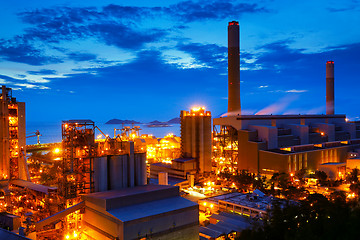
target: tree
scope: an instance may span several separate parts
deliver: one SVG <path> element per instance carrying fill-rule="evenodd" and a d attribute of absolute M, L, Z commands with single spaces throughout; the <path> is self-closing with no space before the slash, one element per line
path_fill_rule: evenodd
<path fill-rule="evenodd" d="M 327 174 L 323 171 L 316 171 L 315 174 L 315 178 L 318 179 L 320 184 L 323 184 L 327 179 Z"/>
<path fill-rule="evenodd" d="M 295 172 L 295 176 L 300 182 L 302 185 L 304 182 L 304 177 L 306 173 L 306 169 L 301 169 Z"/>
<path fill-rule="evenodd" d="M 349 188 L 350 188 L 350 190 L 358 196 L 360 196 L 360 183 L 352 183 Z"/>
<path fill-rule="evenodd" d="M 301 240 L 305 239 L 309 240 L 324 239 L 358 239 L 360 232 L 359 224 L 360 220 L 360 207 L 347 203 L 341 195 L 343 193 L 339 193 L 340 198 L 334 201 L 330 201 L 320 194 L 311 194 L 305 201 L 301 201 L 297 204 L 274 205 L 268 214 L 269 218 L 265 219 L 263 225 L 242 232 L 236 240 L 269 240 L 273 239 L 280 240 Z M 339 231 L 339 229 L 344 229 L 344 231 Z"/>
<path fill-rule="evenodd" d="M 351 183 L 357 183 L 359 182 L 358 177 L 359 173 L 359 169 L 358 168 L 355 168 L 350 172 L 351 173 L 347 175 L 346 180 L 350 182 Z"/>
<path fill-rule="evenodd" d="M 245 191 L 247 191 L 253 182 L 254 176 L 246 170 L 239 170 L 241 171 L 237 171 L 235 175 L 232 176 L 234 181 L 238 188 L 242 189 Z"/>

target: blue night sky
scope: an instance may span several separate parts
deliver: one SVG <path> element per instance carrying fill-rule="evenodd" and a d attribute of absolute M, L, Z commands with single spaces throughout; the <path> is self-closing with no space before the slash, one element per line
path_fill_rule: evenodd
<path fill-rule="evenodd" d="M 289 1 L 285 0 L 233 1 L 212 0 L 200 1 L 111 1 L 77 0 L 67 1 L 20 0 L 15 1 L 2 1 L 0 20 L 0 83 L 13 88 L 13 95 L 20 101 L 26 101 L 28 122 L 57 122 L 62 120 L 85 118 L 101 123 L 113 118 L 132 119 L 145 122 L 155 120 L 165 121 L 178 116 L 181 110 L 187 110 L 195 105 L 204 106 L 216 116 L 225 113 L 227 108 L 227 22 L 234 20 L 240 21 L 241 43 L 241 103 L 244 114 L 266 113 L 281 114 L 312 114 L 325 112 L 325 64 L 327 60 L 335 60 L 335 112 L 346 114 L 352 120 L 359 120 L 360 112 L 358 96 L 360 87 L 360 1 L 350 0 Z"/>

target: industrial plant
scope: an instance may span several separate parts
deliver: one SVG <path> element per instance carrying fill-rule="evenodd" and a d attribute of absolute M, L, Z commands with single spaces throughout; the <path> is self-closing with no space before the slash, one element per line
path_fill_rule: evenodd
<path fill-rule="evenodd" d="M 228 112 L 222 117 L 212 119 L 211 111 L 200 106 L 180 111 L 180 136 L 169 134 L 161 138 L 141 133 L 141 127 L 132 125 L 114 129 L 114 138 L 106 134 L 90 119 L 63 120 L 61 125 L 62 141 L 57 143 L 26 145 L 25 103 L 17 101 L 12 95 L 12 89 L 2 86 L 1 100 L 0 145 L 0 211 L 0 226 L 7 239 L 117 239 L 121 240 L 136 239 L 216 239 L 235 238 L 244 230 L 268 217 L 268 210 L 272 208 L 274 202 L 285 203 L 286 195 L 276 193 L 286 189 L 275 181 L 281 173 L 291 177 L 289 181 L 300 189 L 300 180 L 295 181 L 294 176 L 300 171 L 306 171 L 307 187 L 311 188 L 312 175 L 321 170 L 332 179 L 344 179 L 347 172 L 360 166 L 360 122 L 349 122 L 345 114 L 335 113 L 334 61 L 326 61 L 326 114 L 308 115 L 242 115 L 240 100 L 240 45 L 239 22 L 233 21 L 228 24 Z M 271 187 L 264 187 L 267 178 L 273 181 Z M 303 191 L 294 201 L 306 198 Z M 96 136 L 96 130 L 101 134 Z"/>

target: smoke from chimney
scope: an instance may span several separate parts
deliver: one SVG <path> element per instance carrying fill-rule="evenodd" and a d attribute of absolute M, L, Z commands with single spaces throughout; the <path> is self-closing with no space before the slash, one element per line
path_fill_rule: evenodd
<path fill-rule="evenodd" d="M 334 103 L 334 62 L 332 61 L 327 61 L 326 64 L 326 113 L 327 115 L 331 115 L 335 114 Z"/>
<path fill-rule="evenodd" d="M 240 53 L 239 42 L 240 44 L 239 35 L 239 23 L 235 21 L 231 21 L 233 22 L 229 22 L 228 29 L 228 113 L 232 113 L 241 114 L 240 93 Z"/>

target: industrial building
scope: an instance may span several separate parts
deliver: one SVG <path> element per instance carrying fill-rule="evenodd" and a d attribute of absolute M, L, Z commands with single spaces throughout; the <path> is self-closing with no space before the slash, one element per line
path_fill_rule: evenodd
<path fill-rule="evenodd" d="M 181 129 L 181 158 L 172 159 L 169 163 L 160 162 L 151 164 L 150 169 L 150 175 L 152 178 L 156 178 L 159 172 L 167 172 L 169 177 L 187 179 L 189 175 L 194 175 L 199 176 L 211 172 L 212 168 L 212 157 L 211 159 L 212 150 L 211 115 L 211 111 L 205 111 L 205 107 L 196 107 L 188 111 L 181 111 L 180 117 Z"/>
<path fill-rule="evenodd" d="M 25 158 L 26 154 L 26 135 L 25 112 L 25 102 L 18 102 L 12 95 L 12 89 L 2 85 L 0 113 L 2 117 L 0 123 L 0 174 L 1 179 L 17 179 L 30 180 L 30 179 Z"/>
<path fill-rule="evenodd" d="M 134 153 L 134 144 L 131 140 L 127 142 L 123 143 L 124 147 L 121 154 L 113 155 L 107 155 L 94 158 L 94 182 L 95 192 L 98 192 L 110 190 L 117 190 L 130 187 L 145 185 L 147 184 L 146 165 L 146 153 Z"/>
<path fill-rule="evenodd" d="M 199 209 L 203 211 L 211 211 L 212 213 L 216 213 L 220 211 L 231 212 L 250 217 L 255 217 L 262 218 L 267 215 L 267 210 L 270 209 L 275 199 L 275 198 L 267 196 L 259 190 L 255 190 L 254 192 L 250 193 L 243 193 L 235 192 L 212 197 L 206 198 L 199 200 Z"/>
<path fill-rule="evenodd" d="M 181 111 L 180 117 L 181 119 L 181 152 L 182 158 L 192 158 L 196 159 L 196 172 L 202 174 L 207 172 L 211 172 L 211 145 L 212 147 L 211 138 L 211 115 L 210 111 L 205 111 L 205 107 L 198 107 L 193 109 L 189 112 L 190 111 Z"/>
<path fill-rule="evenodd" d="M 238 84 L 240 80 L 238 73 L 238 59 L 237 50 L 239 46 L 239 30 L 238 22 L 229 22 L 228 33 L 228 47 L 229 55 L 228 62 L 229 80 L 228 111 L 227 116 L 213 119 L 214 156 L 228 160 L 239 169 L 246 169 L 252 172 L 262 173 L 285 172 L 292 172 L 302 169 L 317 170 L 321 164 L 332 162 L 346 162 L 348 152 L 354 151 L 360 147 L 360 124 L 347 121 L 346 115 L 340 114 L 335 114 L 334 101 L 334 62 L 329 60 L 326 64 L 326 115 L 242 115 L 240 105 L 240 93 Z"/>
<path fill-rule="evenodd" d="M 142 239 L 175 240 L 192 240 L 199 239 L 198 204 L 183 198 L 179 196 L 179 187 L 159 185 L 136 186 L 138 187 L 119 190 L 94 193 L 83 196 L 85 203 L 85 211 L 83 221 L 84 225 L 83 234 L 85 234 L 87 239 L 117 239 L 121 240 Z"/>

